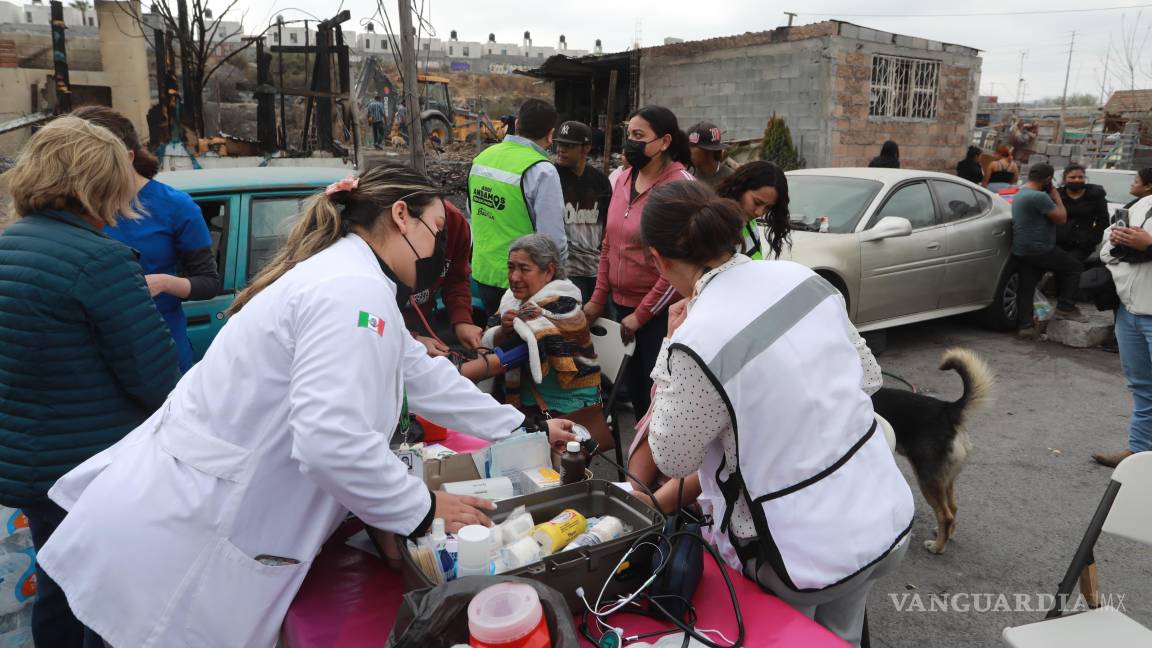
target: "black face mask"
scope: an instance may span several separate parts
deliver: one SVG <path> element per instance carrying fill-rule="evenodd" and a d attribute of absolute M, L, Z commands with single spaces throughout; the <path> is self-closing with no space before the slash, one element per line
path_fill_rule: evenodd
<path fill-rule="evenodd" d="M 624 157 L 629 162 L 630 166 L 638 172 L 648 165 L 652 161 L 652 157 L 648 156 L 645 151 L 647 145 L 651 143 L 642 141 L 629 139 L 625 142 L 624 149 Z"/>
<path fill-rule="evenodd" d="M 1079 191 L 1083 190 L 1086 186 L 1086 182 L 1070 182 L 1065 184 L 1065 189 L 1072 191 Z"/>
<path fill-rule="evenodd" d="M 433 232 L 435 237 L 434 249 L 431 255 L 427 257 L 421 257 L 407 237 L 405 239 L 416 256 L 415 269 L 415 283 L 410 288 L 415 292 L 430 289 L 443 274 L 446 244 L 446 232 L 442 229 L 439 233 Z M 431 228 L 422 219 L 416 218 L 431 232 Z"/>

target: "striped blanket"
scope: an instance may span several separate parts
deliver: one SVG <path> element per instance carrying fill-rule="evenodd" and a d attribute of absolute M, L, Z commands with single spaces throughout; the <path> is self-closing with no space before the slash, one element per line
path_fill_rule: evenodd
<path fill-rule="evenodd" d="M 499 315 L 513 309 L 519 313 L 513 324 L 514 332 L 528 345 L 530 377 L 538 386 L 549 372 L 555 371 L 557 382 L 563 390 L 600 386 L 600 372 L 587 321 L 581 307 L 581 294 L 578 287 L 568 280 L 553 280 L 524 303 L 516 299 L 509 290 L 501 300 Z M 519 405 L 520 386 L 521 382 L 520 369 L 511 369 L 504 375 L 510 404 Z M 499 325 L 485 332 L 483 344 L 492 348 Z"/>

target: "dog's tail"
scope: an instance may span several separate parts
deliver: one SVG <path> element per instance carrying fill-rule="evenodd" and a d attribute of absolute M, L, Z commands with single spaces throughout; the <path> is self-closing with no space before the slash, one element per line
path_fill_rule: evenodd
<path fill-rule="evenodd" d="M 971 410 L 979 407 L 991 400 L 995 384 L 994 374 L 982 358 L 971 351 L 961 348 L 951 348 L 944 353 L 940 367 L 941 371 L 954 370 L 961 376 L 964 388 L 962 396 L 949 407 L 953 422 L 958 426 L 963 424 L 966 417 Z"/>

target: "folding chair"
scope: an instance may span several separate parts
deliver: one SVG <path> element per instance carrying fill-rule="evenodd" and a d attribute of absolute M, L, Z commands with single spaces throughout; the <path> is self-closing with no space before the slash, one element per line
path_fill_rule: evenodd
<path fill-rule="evenodd" d="M 1054 608 L 1048 612 L 1044 621 L 1014 628 L 1004 628 L 1003 637 L 1006 644 L 1015 648 L 1080 648 L 1086 645 L 1098 645 L 1113 648 L 1146 648 L 1152 645 L 1152 631 L 1113 608 L 1099 606 L 1099 595 L 1093 550 L 1099 536 L 1103 532 L 1152 546 L 1152 516 L 1148 516 L 1148 503 L 1152 495 L 1152 452 L 1142 452 L 1131 456 L 1119 464 L 1112 474 L 1111 481 L 1059 587 Z M 1063 603 L 1068 600 L 1078 580 L 1086 602 L 1095 609 L 1063 617 Z"/>
<path fill-rule="evenodd" d="M 616 322 L 604 318 L 600 318 L 590 325 L 590 332 L 602 374 L 610 377 L 612 388 L 604 407 L 604 411 L 614 440 L 616 460 L 621 467 L 625 464 L 618 418 L 616 411 L 616 402 L 629 361 L 635 350 L 635 341 L 624 345 L 620 333 L 620 325 Z M 627 475 L 618 470 L 620 481 L 624 481 Z M 637 412 L 637 417 L 643 416 L 643 412 Z"/>

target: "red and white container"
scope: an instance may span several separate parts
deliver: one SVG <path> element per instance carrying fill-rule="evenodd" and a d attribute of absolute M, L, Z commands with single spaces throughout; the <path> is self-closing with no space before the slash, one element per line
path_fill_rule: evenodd
<path fill-rule="evenodd" d="M 483 590 L 474 597 L 468 607 L 470 642 L 471 648 L 551 648 L 552 644 L 545 616 L 536 590 L 528 585 L 517 583 L 500 583 Z"/>

